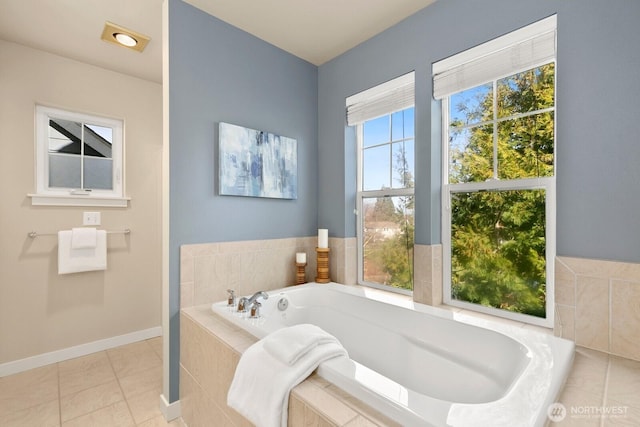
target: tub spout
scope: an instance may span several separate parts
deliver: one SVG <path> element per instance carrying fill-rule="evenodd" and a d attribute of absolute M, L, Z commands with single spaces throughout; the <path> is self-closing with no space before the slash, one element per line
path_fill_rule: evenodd
<path fill-rule="evenodd" d="M 247 312 L 252 306 L 259 298 L 263 298 L 264 300 L 268 299 L 269 295 L 264 291 L 260 291 L 253 294 L 250 298 L 244 297 L 240 298 L 238 303 L 237 310 L 239 312 Z"/>
<path fill-rule="evenodd" d="M 248 299 L 247 304 L 249 307 L 260 298 L 262 298 L 265 300 L 269 298 L 269 296 L 266 292 L 262 291 L 259 291 L 254 294 Z"/>

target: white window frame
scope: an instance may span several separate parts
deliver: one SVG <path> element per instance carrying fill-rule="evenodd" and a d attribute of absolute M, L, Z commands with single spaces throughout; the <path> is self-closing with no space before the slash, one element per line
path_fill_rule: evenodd
<path fill-rule="evenodd" d="M 42 105 L 36 105 L 35 122 L 35 149 L 35 170 L 36 192 L 28 195 L 31 199 L 33 205 L 56 206 L 92 206 L 115 207 L 127 207 L 129 198 L 124 196 L 124 124 L 122 120 L 80 113 Z M 49 187 L 49 147 L 48 132 L 50 118 L 55 118 L 107 127 L 113 129 L 112 154 L 112 180 L 113 186 L 112 190 L 97 189 L 87 190 L 67 188 L 55 188 Z"/>
<path fill-rule="evenodd" d="M 413 295 L 413 291 L 405 289 L 398 288 L 364 280 L 364 232 L 363 234 L 364 220 L 363 201 L 367 198 L 392 197 L 411 196 L 415 198 L 415 192 L 414 188 L 392 188 L 381 190 L 363 190 L 363 146 L 364 138 L 363 123 L 356 124 L 357 140 L 357 180 L 356 211 L 358 212 L 357 219 L 357 232 L 358 284 L 369 287 L 397 293 L 405 295 Z M 415 287 L 415 268 L 412 266 L 413 278 L 413 282 Z M 390 116 L 397 111 L 387 114 Z M 393 132 L 392 131 L 390 125 L 389 132 Z M 414 136 L 414 148 L 415 146 L 415 134 Z M 388 140 L 391 141 L 391 135 Z"/>
<path fill-rule="evenodd" d="M 554 176 L 505 180 L 496 179 L 497 170 L 494 162 L 494 179 L 484 182 L 476 182 L 449 184 L 449 100 L 451 95 L 470 88 L 493 82 L 494 110 L 496 105 L 495 98 L 497 94 L 495 82 L 501 78 L 553 62 L 556 65 L 555 48 L 556 15 L 553 15 L 528 26 L 439 62 L 433 65 L 434 79 L 448 79 L 448 83 L 433 88 L 437 94 L 436 98 L 441 100 L 442 120 L 442 191 L 441 195 L 442 209 L 443 279 L 443 300 L 445 304 L 539 326 L 550 328 L 554 326 L 555 308 L 555 290 L 556 222 L 557 128 L 557 91 L 554 86 L 555 99 L 553 107 L 535 113 L 554 111 Z M 545 189 L 545 245 L 546 277 L 545 318 L 514 312 L 453 299 L 451 293 L 451 196 L 455 193 L 484 191 L 528 190 Z M 506 53 L 519 51 L 523 45 L 527 45 L 526 53 L 535 52 L 529 48 L 537 43 L 546 54 L 532 57 L 520 57 L 521 63 L 514 66 L 509 64 Z M 493 60 L 498 64 L 498 68 L 490 78 L 484 78 L 491 73 Z M 461 73 L 461 79 L 452 78 L 456 70 Z M 497 147 L 494 142 L 494 158 L 497 158 Z M 495 117 L 491 122 L 496 126 L 499 120 Z M 508 118 L 514 118 L 530 115 L 527 113 Z M 468 69 L 475 69 L 476 73 L 469 73 Z"/>
<path fill-rule="evenodd" d="M 358 284 L 370 287 L 408 295 L 412 295 L 412 291 L 393 287 L 371 282 L 365 282 L 363 278 L 364 274 L 363 267 L 364 256 L 363 245 L 363 200 L 370 197 L 401 196 L 414 195 L 414 188 L 400 188 L 384 190 L 363 191 L 363 126 L 364 122 L 385 116 L 390 116 L 395 113 L 415 106 L 415 72 L 411 71 L 403 75 L 348 97 L 346 101 L 346 117 L 348 126 L 355 126 L 357 143 L 357 163 L 356 222 L 356 226 L 358 269 Z M 388 132 L 392 132 L 391 125 Z M 391 142 L 391 133 L 388 140 Z M 415 146 L 415 133 L 414 135 L 414 148 Z"/>
<path fill-rule="evenodd" d="M 493 180 L 486 182 L 477 182 L 453 184 L 448 184 L 448 170 L 449 166 L 448 151 L 448 145 L 445 145 L 442 165 L 443 175 L 442 204 L 443 208 L 442 219 L 443 271 L 443 300 L 444 304 L 539 326 L 550 328 L 554 326 L 555 288 L 554 279 L 555 275 L 556 237 L 556 182 L 555 175 L 551 177 L 533 178 L 513 180 Z M 511 190 L 536 190 L 545 189 L 545 236 L 546 286 L 545 305 L 546 315 L 545 319 L 534 316 L 480 305 L 452 298 L 451 275 L 451 194 L 458 193 L 482 191 Z M 444 114 L 446 107 L 448 112 L 448 99 L 442 101 L 443 107 L 443 145 L 448 143 L 448 113 Z M 556 145 L 554 143 L 554 171 L 556 158 L 555 153 Z"/>

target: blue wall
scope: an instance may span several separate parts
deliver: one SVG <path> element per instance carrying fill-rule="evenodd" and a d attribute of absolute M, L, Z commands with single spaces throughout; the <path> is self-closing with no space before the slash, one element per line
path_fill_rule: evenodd
<path fill-rule="evenodd" d="M 169 0 L 171 177 L 170 182 L 170 225 L 171 401 L 178 399 L 178 372 L 179 248 L 180 244 L 314 235 L 317 227 L 329 228 L 331 237 L 355 237 L 356 149 L 354 131 L 345 127 L 345 98 L 412 70 L 416 73 L 416 243 L 424 244 L 440 243 L 440 104 L 432 100 L 431 63 L 555 13 L 558 17 L 557 164 L 557 255 L 635 262 L 640 262 L 640 189 L 640 146 L 636 122 L 640 116 L 640 85 L 637 78 L 640 61 L 639 0 L 542 1 L 520 0 L 441 0 L 319 68 L 290 55 L 177 0 Z M 292 201 L 226 197 L 216 195 L 217 125 L 220 120 L 289 136 L 299 140 L 299 200 Z"/>
<path fill-rule="evenodd" d="M 170 213 L 170 313 L 171 318 L 170 401 L 178 400 L 179 349 L 179 245 L 196 243 L 312 236 L 317 232 L 317 67 L 285 52 L 215 18 L 179 0 L 171 0 L 169 5 Z M 218 125 L 222 121 L 274 133 L 298 139 L 298 200 L 265 199 L 217 195 Z"/>
<path fill-rule="evenodd" d="M 636 262 L 640 262 L 640 189 L 640 146 L 637 122 L 640 115 L 640 84 L 637 76 L 640 65 L 640 2 L 632 0 L 548 1 L 514 0 L 441 0 L 319 68 L 319 221 L 340 236 L 355 236 L 354 196 L 355 192 L 355 144 L 352 135 L 343 136 L 345 127 L 344 106 L 346 97 L 410 71 L 416 71 L 416 242 L 422 244 L 440 243 L 440 187 L 441 183 L 440 120 L 439 103 L 432 100 L 431 63 L 452 55 L 555 13 L 558 18 L 557 121 L 557 255 Z"/>

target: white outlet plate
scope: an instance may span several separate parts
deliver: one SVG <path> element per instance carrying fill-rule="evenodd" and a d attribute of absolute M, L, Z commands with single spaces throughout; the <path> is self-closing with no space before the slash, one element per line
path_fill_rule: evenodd
<path fill-rule="evenodd" d="M 83 225 L 100 225 L 101 223 L 101 213 L 99 212 L 84 212 L 83 215 Z"/>

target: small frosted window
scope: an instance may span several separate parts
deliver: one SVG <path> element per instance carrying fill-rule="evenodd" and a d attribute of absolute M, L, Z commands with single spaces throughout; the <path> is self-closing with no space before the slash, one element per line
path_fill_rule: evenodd
<path fill-rule="evenodd" d="M 122 175 L 123 125 L 122 121 L 46 107 L 38 106 L 36 111 L 37 123 L 37 192 L 35 196 L 44 195 L 57 197 L 64 196 L 87 199 L 98 198 L 122 198 L 124 193 Z"/>

